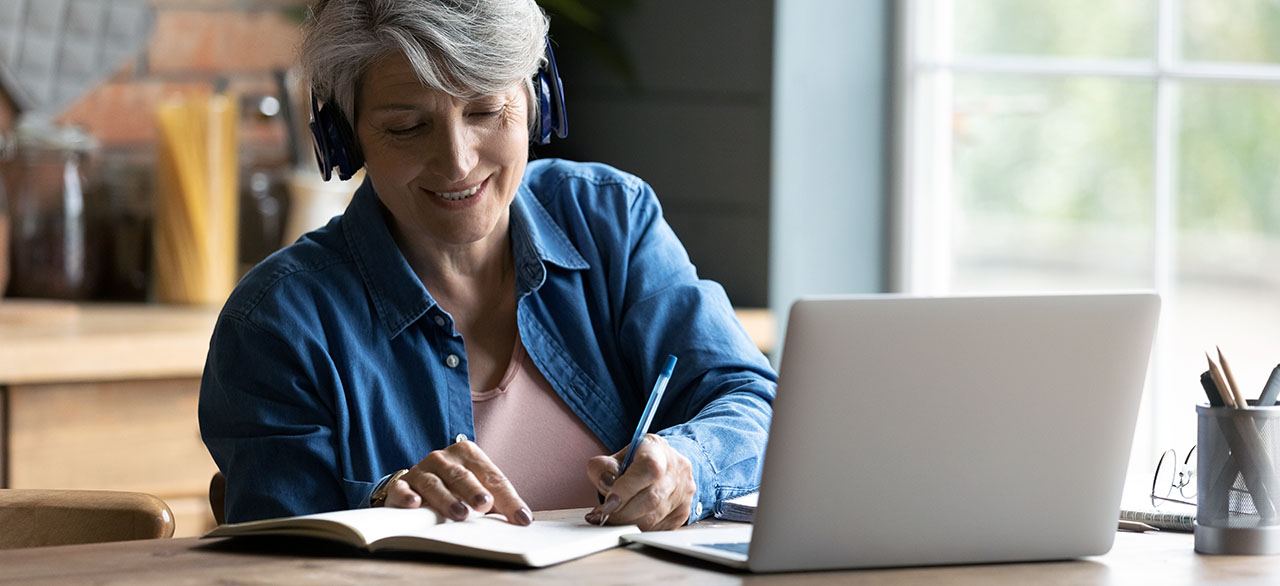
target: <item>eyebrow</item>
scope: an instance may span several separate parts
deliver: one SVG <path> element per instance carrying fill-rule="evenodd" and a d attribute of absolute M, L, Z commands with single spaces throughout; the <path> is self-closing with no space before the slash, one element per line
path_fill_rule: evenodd
<path fill-rule="evenodd" d="M 397 112 L 404 111 L 416 111 L 420 108 L 416 106 L 408 104 L 396 104 L 384 104 L 370 109 L 374 112 L 391 111 Z"/>

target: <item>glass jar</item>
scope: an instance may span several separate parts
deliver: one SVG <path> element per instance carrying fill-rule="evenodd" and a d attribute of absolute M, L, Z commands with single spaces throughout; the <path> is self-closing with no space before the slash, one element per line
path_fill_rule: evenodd
<path fill-rule="evenodd" d="M 4 173 L 10 199 L 11 257 L 9 296 L 69 299 L 84 299 L 93 293 L 96 259 L 92 255 L 101 248 L 92 243 L 86 211 L 83 169 L 88 157 L 96 148 L 96 142 L 81 129 L 40 122 L 24 122 L 18 127 L 11 142 L 12 157 L 6 162 Z"/>
<path fill-rule="evenodd" d="M 89 192 L 89 204 L 87 208 L 90 218 L 88 233 L 100 235 L 94 239 L 102 243 L 99 259 L 98 284 L 94 298 L 104 300 L 138 302 L 146 301 L 151 278 L 154 157 L 146 151 L 104 148 L 95 158 L 93 179 Z"/>

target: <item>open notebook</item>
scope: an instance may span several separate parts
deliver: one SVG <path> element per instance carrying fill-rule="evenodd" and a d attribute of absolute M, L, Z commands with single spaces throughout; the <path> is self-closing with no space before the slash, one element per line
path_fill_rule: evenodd
<path fill-rule="evenodd" d="M 368 508 L 223 525 L 206 534 L 204 538 L 250 536 L 296 536 L 329 539 L 371 551 L 393 550 L 461 556 L 533 567 L 542 567 L 577 558 L 620 545 L 620 536 L 640 532 L 636 526 L 597 526 L 586 523 L 582 518 L 589 509 L 572 509 L 538 512 L 532 526 L 519 526 L 508 523 L 502 516 L 474 514 L 467 521 L 455 522 L 441 517 L 429 509 Z"/>

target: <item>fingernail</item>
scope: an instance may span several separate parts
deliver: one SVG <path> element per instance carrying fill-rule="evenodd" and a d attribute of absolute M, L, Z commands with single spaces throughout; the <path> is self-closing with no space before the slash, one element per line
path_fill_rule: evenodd
<path fill-rule="evenodd" d="M 449 508 L 449 516 L 455 520 L 465 520 L 469 514 L 467 508 L 462 502 L 454 502 Z"/>
<path fill-rule="evenodd" d="M 473 507 L 479 508 L 489 503 L 491 499 L 490 495 L 482 493 L 477 495 L 473 499 Z"/>
<path fill-rule="evenodd" d="M 602 525 L 601 519 L 602 515 L 597 511 L 592 511 L 585 515 L 585 521 L 593 525 Z"/>
<path fill-rule="evenodd" d="M 617 509 L 620 504 L 620 498 L 615 494 L 610 494 L 603 503 L 601 509 L 601 513 L 606 516 L 609 515 Z"/>
<path fill-rule="evenodd" d="M 409 498 L 408 503 L 409 507 L 414 508 L 421 506 L 421 500 L 420 496 L 416 494 L 412 494 Z"/>
<path fill-rule="evenodd" d="M 521 508 L 515 513 L 516 521 L 519 525 L 530 525 L 533 521 L 533 517 L 531 511 L 527 508 Z"/>
<path fill-rule="evenodd" d="M 611 488 L 616 480 L 616 476 L 610 473 L 606 473 L 601 476 L 601 482 L 603 486 L 607 488 Z"/>

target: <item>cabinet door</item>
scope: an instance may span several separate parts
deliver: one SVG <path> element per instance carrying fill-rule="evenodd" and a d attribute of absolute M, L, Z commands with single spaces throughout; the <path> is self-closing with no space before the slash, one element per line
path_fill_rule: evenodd
<path fill-rule="evenodd" d="M 208 482 L 216 469 L 199 436 L 197 413 L 199 378 L 116 382 L 15 385 L 8 388 L 8 485 L 13 488 L 46 488 L 120 490 L 150 493 L 164 499 L 174 511 L 178 535 L 199 535 L 213 525 L 207 501 Z"/>

